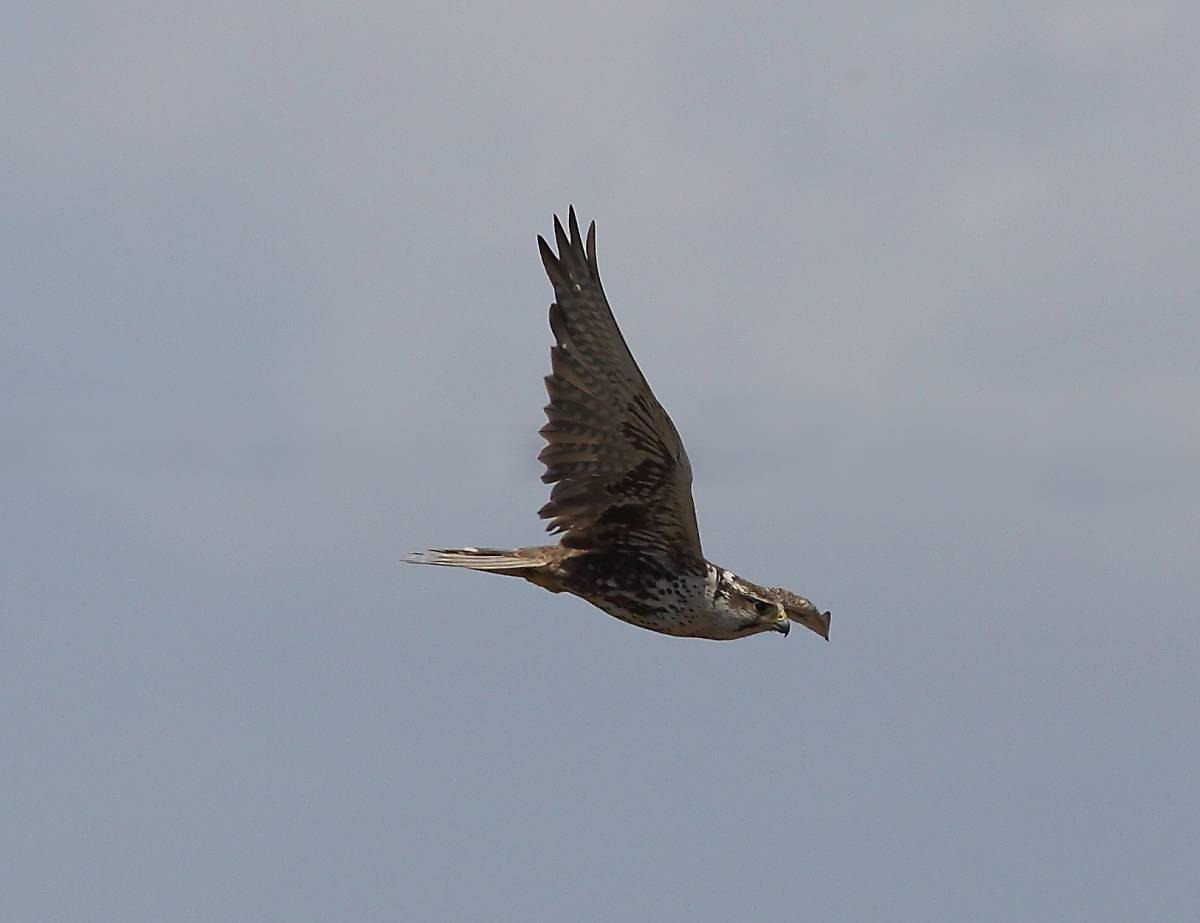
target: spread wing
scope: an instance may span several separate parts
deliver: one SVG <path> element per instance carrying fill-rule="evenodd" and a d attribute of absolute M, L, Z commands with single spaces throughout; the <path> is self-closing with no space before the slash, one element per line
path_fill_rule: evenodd
<path fill-rule="evenodd" d="M 545 380 L 550 402 L 545 409 L 549 421 L 540 431 L 547 443 L 538 457 L 547 466 L 543 481 L 554 484 L 549 501 L 538 513 L 550 521 L 548 531 L 563 533 L 562 546 L 590 550 L 654 551 L 686 564 L 703 560 L 691 491 L 692 469 L 676 428 L 653 394 L 620 333 L 601 286 L 596 262 L 594 221 L 589 228 L 585 248 L 573 208 L 569 212 L 570 239 L 556 216 L 554 222 L 558 254 L 539 236 L 540 253 L 556 297 L 548 317 L 557 344 L 551 349 L 552 373 Z"/>

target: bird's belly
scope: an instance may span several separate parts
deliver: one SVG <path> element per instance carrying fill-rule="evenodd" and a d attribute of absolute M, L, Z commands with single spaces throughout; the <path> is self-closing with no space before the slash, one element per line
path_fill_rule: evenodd
<path fill-rule="evenodd" d="M 686 577 L 641 581 L 601 580 L 572 591 L 608 614 L 633 625 L 669 635 L 686 637 L 707 636 L 707 601 L 704 596 L 704 582 Z"/>

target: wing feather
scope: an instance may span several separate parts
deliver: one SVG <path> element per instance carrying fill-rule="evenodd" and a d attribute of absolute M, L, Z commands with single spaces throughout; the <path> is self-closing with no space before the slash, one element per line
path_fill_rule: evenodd
<path fill-rule="evenodd" d="M 548 312 L 555 343 L 551 350 L 551 373 L 545 380 L 550 402 L 545 408 L 548 422 L 540 431 L 547 443 L 538 457 L 547 466 L 542 480 L 555 486 L 538 515 L 549 520 L 548 531 L 563 533 L 562 544 L 570 548 L 654 553 L 670 557 L 680 566 L 695 566 L 703 561 L 691 490 L 692 470 L 678 432 L 641 373 L 615 321 L 601 285 L 596 259 L 594 222 L 590 224 L 584 243 L 573 207 L 568 212 L 569 236 L 556 215 L 553 226 L 557 253 L 539 236 L 540 254 L 557 299 Z"/>

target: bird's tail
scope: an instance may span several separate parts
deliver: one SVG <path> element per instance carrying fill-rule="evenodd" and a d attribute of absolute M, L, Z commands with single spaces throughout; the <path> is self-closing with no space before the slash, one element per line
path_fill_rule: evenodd
<path fill-rule="evenodd" d="M 409 555 L 404 560 L 408 563 L 469 568 L 481 571 L 497 572 L 516 576 L 520 575 L 511 572 L 541 567 L 546 562 L 543 556 L 531 553 L 541 549 L 526 549 L 504 550 L 499 549 L 466 547 L 455 549 L 431 549 Z"/>

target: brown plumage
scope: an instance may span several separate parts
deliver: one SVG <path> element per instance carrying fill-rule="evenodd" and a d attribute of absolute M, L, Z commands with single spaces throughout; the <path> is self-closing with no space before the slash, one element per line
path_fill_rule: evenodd
<path fill-rule="evenodd" d="M 541 256 L 557 300 L 550 308 L 549 321 L 557 343 L 551 350 L 552 374 L 545 379 L 550 401 L 545 410 L 549 422 L 539 431 L 548 443 L 538 456 L 547 468 L 542 480 L 555 485 L 539 515 L 550 520 L 549 531 L 563 533 L 562 546 L 593 551 L 619 549 L 651 549 L 674 558 L 681 567 L 696 568 L 703 559 L 691 490 L 692 473 L 688 457 L 674 425 L 650 389 L 615 322 L 602 289 L 596 261 L 594 222 L 589 228 L 585 251 L 573 209 L 569 211 L 570 240 L 556 217 L 554 221 L 558 257 L 540 235 L 538 239 Z"/>
<path fill-rule="evenodd" d="M 589 227 L 585 244 L 572 207 L 568 215 L 569 237 L 556 216 L 554 222 L 557 253 L 539 236 L 539 252 L 556 296 L 548 317 L 556 341 L 551 350 L 551 374 L 544 379 L 550 400 L 545 410 L 548 421 L 540 431 L 547 443 L 538 457 L 547 466 L 542 480 L 555 486 L 538 515 L 549 520 L 548 530 L 562 535 L 559 545 L 508 550 L 467 548 L 434 550 L 409 557 L 410 562 L 464 567 L 523 578 L 553 592 L 569 592 L 632 624 L 673 635 L 729 640 L 771 629 L 785 634 L 792 619 L 828 638 L 829 616 L 798 595 L 751 583 L 704 560 L 691 492 L 692 470 L 680 436 L 640 371 L 614 319 L 601 285 L 596 259 L 594 222 Z"/>

